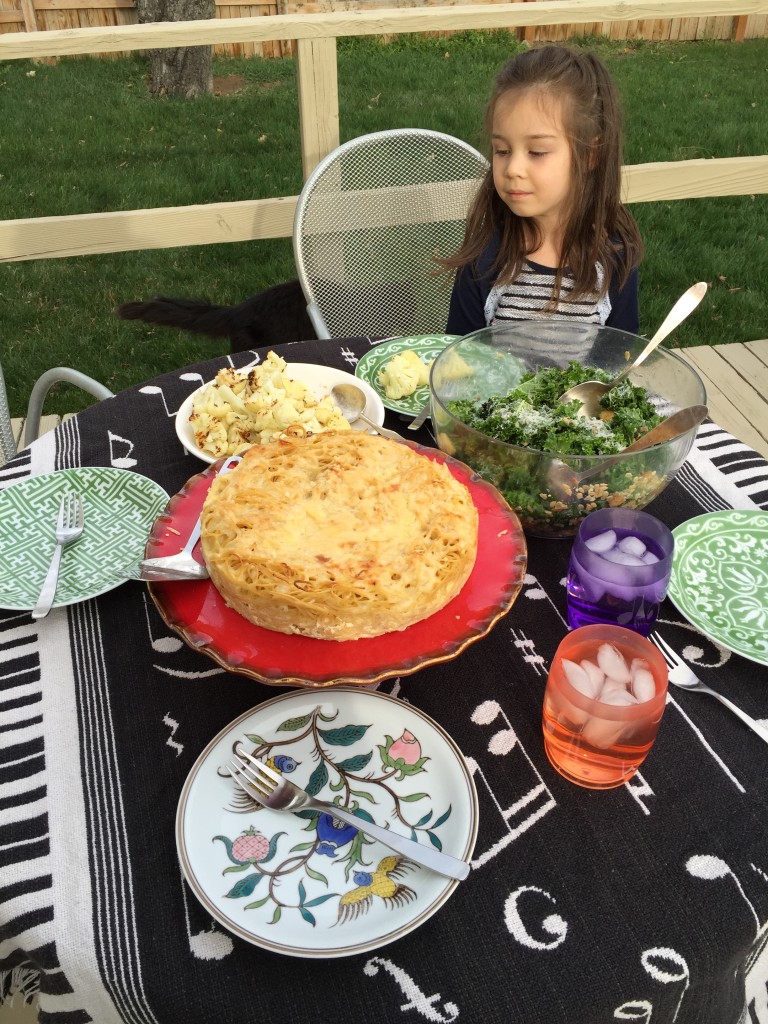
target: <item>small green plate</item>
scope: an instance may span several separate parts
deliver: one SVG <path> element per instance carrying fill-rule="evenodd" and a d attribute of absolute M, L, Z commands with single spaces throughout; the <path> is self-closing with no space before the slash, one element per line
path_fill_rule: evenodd
<path fill-rule="evenodd" d="M 412 395 L 396 400 L 388 398 L 378 378 L 379 371 L 396 355 L 409 349 L 415 352 L 427 365 L 448 345 L 460 336 L 441 334 L 428 335 L 408 336 L 386 340 L 377 344 L 362 356 L 355 369 L 355 375 L 370 385 L 379 395 L 385 407 L 396 412 L 415 417 L 430 398 L 429 386 L 421 386 Z"/>
<path fill-rule="evenodd" d="M 757 510 L 727 510 L 702 515 L 688 520 L 673 530 L 675 547 L 668 595 L 680 612 L 706 636 L 723 647 L 759 664 L 768 665 L 768 512 Z"/>
<path fill-rule="evenodd" d="M 143 557 L 148 536 L 157 517 L 166 507 L 170 497 L 157 483 L 135 472 L 109 467 L 83 467 L 63 470 L 29 478 L 0 491 L 0 609 L 31 610 L 35 605 L 55 548 L 55 525 L 62 495 L 77 491 L 83 498 L 85 528 L 81 539 L 64 548 L 53 608 L 84 601 L 115 588 L 125 582 L 114 574 Z"/>

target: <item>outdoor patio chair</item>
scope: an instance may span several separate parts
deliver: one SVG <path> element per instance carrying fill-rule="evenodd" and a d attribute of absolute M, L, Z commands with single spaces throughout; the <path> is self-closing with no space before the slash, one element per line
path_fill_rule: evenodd
<path fill-rule="evenodd" d="M 308 178 L 297 203 L 293 232 L 294 257 L 309 315 L 318 338 L 366 335 L 381 337 L 439 333 L 445 330 L 452 282 L 451 274 L 436 274 L 435 256 L 446 256 L 457 250 L 463 239 L 466 213 L 489 164 L 476 149 L 456 138 L 432 130 L 396 129 L 361 136 L 341 145 L 322 160 Z"/>
<path fill-rule="evenodd" d="M 76 370 L 66 367 L 58 367 L 49 370 L 42 374 L 35 383 L 30 396 L 25 422 L 23 445 L 27 445 L 37 438 L 39 431 L 43 405 L 50 388 L 57 382 L 67 382 L 76 385 L 98 400 L 113 397 L 113 392 L 97 381 Z M 17 445 L 13 432 L 3 373 L 0 365 L 0 466 L 17 454 Z"/>

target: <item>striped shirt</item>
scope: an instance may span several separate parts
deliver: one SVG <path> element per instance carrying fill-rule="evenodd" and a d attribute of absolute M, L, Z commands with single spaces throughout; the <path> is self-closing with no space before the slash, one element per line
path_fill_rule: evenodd
<path fill-rule="evenodd" d="M 575 283 L 573 276 L 567 272 L 563 275 L 558 302 L 553 308 L 551 302 L 556 274 L 555 270 L 526 260 L 522 271 L 513 282 L 492 288 L 485 303 L 486 325 L 512 321 L 569 320 L 584 324 L 605 324 L 612 308 L 609 296 L 598 297 L 605 276 L 602 267 L 596 263 L 598 290 L 574 300 L 569 299 Z"/>
<path fill-rule="evenodd" d="M 556 270 L 527 260 L 516 281 L 500 287 L 496 284 L 499 274 L 493 269 L 498 253 L 499 239 L 495 236 L 475 264 L 462 267 L 457 274 L 453 287 L 446 330 L 448 334 L 465 335 L 497 322 L 521 320 L 534 321 L 568 320 L 586 324 L 604 325 L 635 334 L 639 334 L 638 273 L 636 266 L 631 271 L 626 284 L 621 288 L 613 277 L 603 299 L 598 298 L 603 279 L 603 268 L 597 265 L 599 281 L 595 294 L 570 302 L 568 297 L 573 288 L 573 278 L 566 272 L 562 283 L 560 299 L 556 309 L 547 308 L 551 300 Z"/>

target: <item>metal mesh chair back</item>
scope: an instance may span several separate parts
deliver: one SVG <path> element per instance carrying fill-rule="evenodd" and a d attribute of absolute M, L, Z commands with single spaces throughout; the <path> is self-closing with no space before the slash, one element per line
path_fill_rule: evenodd
<path fill-rule="evenodd" d="M 11 459 L 16 453 L 16 444 L 12 429 L 12 425 L 2 369 L 0 365 L 0 465 Z"/>
<path fill-rule="evenodd" d="M 446 323 L 452 282 L 451 275 L 440 273 L 434 257 L 455 253 L 463 240 L 466 214 L 489 164 L 480 153 L 459 139 L 438 132 L 416 129 L 399 129 L 362 136 L 338 147 L 322 161 L 308 179 L 299 198 L 294 221 L 293 242 L 295 262 L 313 324 L 319 338 L 359 335 L 388 336 L 443 332 Z"/>

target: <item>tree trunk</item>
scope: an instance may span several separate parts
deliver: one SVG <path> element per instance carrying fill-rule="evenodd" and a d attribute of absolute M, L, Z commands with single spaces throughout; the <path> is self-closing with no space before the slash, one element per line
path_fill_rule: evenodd
<path fill-rule="evenodd" d="M 152 94 L 174 96 L 186 99 L 193 99 L 201 95 L 211 93 L 213 89 L 212 62 L 212 48 L 207 46 L 151 50 L 147 51 L 150 67 L 149 89 Z M 135 0 L 140 23 L 185 21 L 203 19 L 213 19 L 215 15 L 215 0 Z"/>

